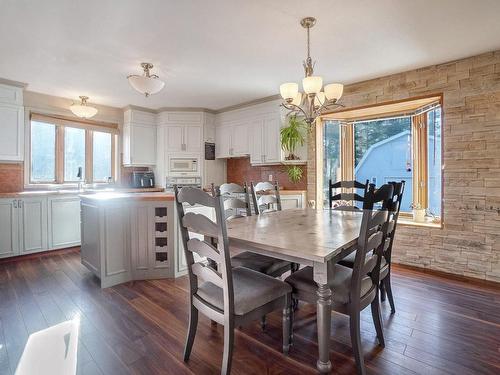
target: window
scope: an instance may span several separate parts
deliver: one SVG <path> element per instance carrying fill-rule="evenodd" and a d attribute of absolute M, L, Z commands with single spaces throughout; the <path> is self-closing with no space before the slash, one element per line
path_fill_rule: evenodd
<path fill-rule="evenodd" d="M 361 182 L 369 181 L 379 186 L 390 181 L 406 180 L 405 191 L 400 211 L 410 213 L 413 208 L 424 208 L 429 217 L 440 218 L 442 214 L 441 209 L 442 196 L 441 159 L 442 148 L 441 133 L 442 126 L 440 101 L 435 97 L 403 103 L 404 110 L 396 111 L 394 104 L 384 112 L 384 106 L 350 110 L 329 115 L 329 120 L 323 122 L 323 199 L 324 205 L 328 198 L 328 181 L 349 180 L 355 179 Z"/>
<path fill-rule="evenodd" d="M 115 181 L 115 147 L 117 130 L 116 126 L 103 125 L 60 118 L 54 118 L 42 115 L 32 114 L 30 128 L 30 152 L 29 180 L 31 184 L 52 184 L 75 183 L 81 181 L 88 183 L 100 183 Z"/>

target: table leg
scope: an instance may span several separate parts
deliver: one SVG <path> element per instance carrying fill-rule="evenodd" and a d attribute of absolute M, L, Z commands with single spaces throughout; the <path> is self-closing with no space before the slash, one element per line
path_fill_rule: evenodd
<path fill-rule="evenodd" d="M 319 358 L 317 362 L 317 368 L 320 373 L 330 373 L 332 366 L 330 359 L 330 340 L 332 296 L 331 290 L 327 284 L 323 284 L 317 283 L 318 287 L 317 294 L 318 298 L 317 303 L 317 318 L 318 340 Z"/>

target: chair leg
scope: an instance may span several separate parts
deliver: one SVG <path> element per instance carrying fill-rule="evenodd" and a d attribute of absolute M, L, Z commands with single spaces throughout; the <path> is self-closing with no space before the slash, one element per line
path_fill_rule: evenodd
<path fill-rule="evenodd" d="M 389 272 L 383 281 L 384 285 L 387 295 L 391 308 L 391 314 L 393 314 L 396 312 L 395 307 L 394 301 L 391 284 L 390 275 L 391 277 L 390 272 Z"/>
<path fill-rule="evenodd" d="M 360 311 L 355 311 L 350 313 L 350 332 L 353 354 L 354 355 L 357 369 L 357 373 L 361 375 L 365 375 L 366 373 L 362 348 L 361 342 L 360 329 Z"/>
<path fill-rule="evenodd" d="M 261 317 L 261 329 L 264 331 L 266 328 L 267 322 L 266 317 L 265 315 Z"/>
<path fill-rule="evenodd" d="M 190 356 L 195 337 L 197 329 L 198 319 L 198 310 L 192 305 L 191 305 L 188 331 L 184 352 L 184 358 L 183 356 L 184 361 L 188 361 Z"/>
<path fill-rule="evenodd" d="M 380 282 L 380 288 L 379 286 L 380 294 L 380 299 L 383 303 L 385 301 L 386 297 L 386 292 L 383 280 L 381 281 Z"/>
<path fill-rule="evenodd" d="M 383 324 L 381 316 L 380 307 L 380 303 L 377 295 L 372 302 L 371 304 L 371 308 L 372 316 L 376 331 L 378 340 L 380 345 L 385 348 L 385 342 L 383 332 Z"/>
<path fill-rule="evenodd" d="M 223 359 L 222 364 L 221 375 L 228 375 L 231 373 L 232 355 L 234 344 L 234 324 L 230 322 L 230 323 L 224 326 L 224 340 Z"/>
<path fill-rule="evenodd" d="M 291 295 L 287 295 L 285 301 L 285 307 L 283 310 L 283 319 L 282 323 L 283 329 L 283 354 L 288 355 L 291 342 L 291 328 L 292 330 L 291 323 Z"/>

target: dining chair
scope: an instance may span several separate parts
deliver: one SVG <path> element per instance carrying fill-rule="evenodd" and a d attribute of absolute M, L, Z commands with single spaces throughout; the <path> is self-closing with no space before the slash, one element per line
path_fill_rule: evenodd
<path fill-rule="evenodd" d="M 389 182 L 393 187 L 393 195 L 386 207 L 389 213 L 389 218 L 387 223 L 386 236 L 382 254 L 380 270 L 380 297 L 382 301 L 385 301 L 385 295 L 387 295 L 391 309 L 391 313 L 395 314 L 395 306 L 391 283 L 391 260 L 392 248 L 396 230 L 405 184 L 404 180 L 400 182 Z M 353 268 L 356 252 L 352 252 L 338 263 L 351 268 Z"/>
<path fill-rule="evenodd" d="M 252 321 L 257 320 L 266 314 L 279 309 L 283 309 L 283 353 L 288 353 L 291 340 L 291 287 L 282 281 L 244 267 L 231 267 L 227 229 L 224 214 L 224 200 L 217 187 L 215 197 L 199 189 L 190 187 L 179 188 L 174 185 L 175 201 L 187 265 L 189 281 L 189 324 L 183 360 L 188 361 L 193 345 L 197 328 L 199 312 L 224 327 L 224 344 L 221 374 L 230 374 L 234 341 L 234 330 L 236 326 L 242 326 Z M 205 216 L 191 212 L 185 213 L 183 204 L 198 205 L 215 208 L 216 223 Z M 193 253 L 214 260 L 219 266 L 218 271 L 202 261 L 195 262 Z M 192 232 L 210 238 L 217 238 L 217 248 L 211 242 L 194 237 Z"/>
<path fill-rule="evenodd" d="M 331 209 L 351 211 L 360 209 L 355 205 L 355 202 L 364 202 L 364 196 L 368 190 L 369 184 L 369 179 L 364 184 L 355 180 L 351 181 L 338 181 L 332 184 L 332 180 L 329 180 L 329 189 L 328 194 L 329 202 L 329 206 Z M 363 195 L 356 193 L 356 190 L 363 190 Z M 334 193 L 334 189 L 341 189 L 340 193 Z M 345 189 L 349 189 L 351 191 L 346 193 Z M 336 201 L 337 206 L 334 206 Z"/>
<path fill-rule="evenodd" d="M 255 185 L 251 181 L 251 190 L 254 209 L 256 215 L 276 211 L 281 211 L 282 209 L 281 200 L 279 190 L 278 182 L 276 180 L 275 184 L 265 181 L 263 182 L 259 182 Z"/>
<path fill-rule="evenodd" d="M 385 347 L 378 295 L 381 249 L 384 242 L 386 225 L 388 218 L 388 211 L 384 209 L 380 210 L 373 210 L 375 204 L 381 202 L 386 205 L 392 196 L 394 186 L 387 184 L 376 190 L 372 184 L 366 195 L 357 245 L 357 249 L 354 267 L 350 268 L 337 264 L 327 264 L 334 278 L 328 282 L 332 292 L 332 310 L 349 316 L 350 332 L 353 353 L 355 358 L 358 374 L 365 374 L 365 368 L 360 333 L 360 312 L 365 308 L 370 305 L 379 344 Z M 289 276 L 285 281 L 289 283 L 293 289 L 292 297 L 313 304 L 317 303 L 317 286 L 313 279 L 313 267 L 306 267 Z"/>

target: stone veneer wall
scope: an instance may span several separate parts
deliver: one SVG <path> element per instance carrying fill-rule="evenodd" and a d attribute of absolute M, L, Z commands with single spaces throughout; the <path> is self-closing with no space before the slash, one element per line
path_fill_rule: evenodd
<path fill-rule="evenodd" d="M 444 184 L 444 229 L 437 229 L 399 225 L 393 251 L 393 262 L 494 281 L 500 282 L 500 50 L 472 57 L 345 86 L 342 102 L 349 108 L 433 94 L 443 94 Z M 315 149 L 314 134 L 309 139 L 308 181 L 308 199 L 315 199 Z"/>

